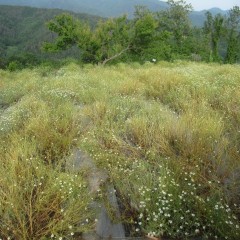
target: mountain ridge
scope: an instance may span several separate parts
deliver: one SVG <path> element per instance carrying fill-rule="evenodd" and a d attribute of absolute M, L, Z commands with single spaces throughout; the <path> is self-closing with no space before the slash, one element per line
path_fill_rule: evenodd
<path fill-rule="evenodd" d="M 89 1 L 81 0 L 28 0 L 0 0 L 0 5 L 26 6 L 42 8 L 57 9 L 67 10 L 72 11 L 78 13 L 85 13 L 102 17 L 116 17 L 126 13 L 130 18 L 133 17 L 135 5 L 144 5 L 148 7 L 152 11 L 158 11 L 166 9 L 169 5 L 165 2 L 156 0 L 97 0 L 87 0 Z M 217 8 L 212 8 L 208 10 L 194 11 L 190 14 L 190 18 L 194 26 L 202 26 L 205 19 L 205 12 L 210 11 L 214 15 L 218 13 L 225 14 L 228 12 Z"/>

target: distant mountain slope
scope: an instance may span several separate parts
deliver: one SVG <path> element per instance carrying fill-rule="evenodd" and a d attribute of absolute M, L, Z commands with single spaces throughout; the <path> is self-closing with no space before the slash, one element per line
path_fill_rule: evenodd
<path fill-rule="evenodd" d="M 166 8 L 167 4 L 163 2 L 156 0 L 0 0 L 0 4 L 14 5 L 23 6 L 28 6 L 44 8 L 56 8 L 69 10 L 77 12 L 84 12 L 101 16 L 106 17 L 116 16 L 121 15 L 124 13 L 128 13 L 129 15 L 133 14 L 135 5 L 144 5 L 148 6 L 152 10 L 158 10 Z"/>
<path fill-rule="evenodd" d="M 28 7 L 4 6 L 0 6 L 0 59 L 8 59 L 12 57 L 15 57 L 24 53 L 31 53 L 39 57 L 42 55 L 46 56 L 47 54 L 41 52 L 41 46 L 44 41 L 48 41 L 54 38 L 54 34 L 48 30 L 46 26 L 46 22 L 58 15 L 67 11 L 56 9 L 44 9 Z M 100 18 L 86 14 L 79 14 L 73 13 L 77 18 L 87 20 L 91 25 L 95 25 Z M 75 54 L 79 54 L 76 50 L 69 55 Z"/>
<path fill-rule="evenodd" d="M 100 16 L 105 17 L 113 17 L 121 15 L 127 13 L 129 17 L 132 17 L 134 12 L 134 5 L 143 5 L 147 6 L 150 10 L 155 11 L 159 11 L 167 8 L 167 3 L 162 1 L 154 0 L 0 0 L 0 4 L 11 5 L 25 6 L 29 6 L 43 8 L 55 8 L 69 10 L 76 12 L 86 13 Z M 195 11 L 191 13 L 190 18 L 193 24 L 197 26 L 202 26 L 205 19 L 205 11 Z M 227 12 L 217 8 L 214 8 L 209 10 L 214 14 L 220 13 L 224 14 Z"/>
<path fill-rule="evenodd" d="M 190 14 L 190 18 L 192 22 L 192 24 L 195 26 L 199 26 L 197 27 L 203 26 L 203 24 L 206 18 L 205 19 L 205 15 L 207 11 L 211 12 L 213 16 L 217 15 L 218 14 L 226 15 L 228 11 L 225 11 L 218 8 L 211 8 L 211 9 L 200 11 L 194 11 L 191 13 Z"/>

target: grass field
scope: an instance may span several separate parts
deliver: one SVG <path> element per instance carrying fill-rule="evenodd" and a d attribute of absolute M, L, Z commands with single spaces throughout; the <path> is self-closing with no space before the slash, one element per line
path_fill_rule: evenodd
<path fill-rule="evenodd" d="M 94 228 L 95 215 L 90 206 L 92 199 L 100 196 L 90 195 L 83 173 L 74 174 L 65 170 L 64 164 L 75 148 L 79 148 L 89 153 L 99 167 L 106 168 L 124 207 L 121 221 L 131 224 L 134 232 L 156 237 L 165 236 L 174 239 L 190 239 L 197 236 L 203 239 L 240 239 L 240 91 L 240 66 L 179 62 L 171 63 L 162 62 L 155 64 L 122 64 L 106 67 L 86 65 L 82 67 L 74 64 L 70 64 L 58 70 L 44 67 L 16 72 L 0 71 L 0 203 L 0 239 L 77 239 L 80 233 L 90 231 Z"/>

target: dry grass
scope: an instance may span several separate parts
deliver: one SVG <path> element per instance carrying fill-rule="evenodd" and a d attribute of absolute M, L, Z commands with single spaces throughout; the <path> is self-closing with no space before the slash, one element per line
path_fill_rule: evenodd
<path fill-rule="evenodd" d="M 111 179 L 116 187 L 127 210 L 124 216 L 125 221 L 134 223 L 135 231 L 141 231 L 154 237 L 167 236 L 186 239 L 196 236 L 211 239 L 239 239 L 240 159 L 239 154 L 240 144 L 240 70 L 239 66 L 198 64 L 185 62 L 167 63 L 163 62 L 158 64 L 132 65 L 119 64 L 111 67 L 104 67 L 87 65 L 81 68 L 73 63 L 58 70 L 48 70 L 43 68 L 12 73 L 1 71 L 0 105 L 2 109 L 0 113 L 1 162 L 2 161 L 1 173 L 7 172 L 1 182 L 1 189 L 0 210 L 4 216 L 1 226 L 10 225 L 8 232 L 0 227 L 0 235 L 3 239 L 9 235 L 22 237 L 18 239 L 40 239 L 44 236 L 48 237 L 50 233 L 68 236 L 67 226 L 73 219 L 75 226 L 74 231 L 80 232 L 88 229 L 77 229 L 77 217 L 73 209 L 79 212 L 79 219 L 90 212 L 85 210 L 90 198 L 85 188 L 80 196 L 83 204 L 76 202 L 72 192 L 62 200 L 59 185 L 52 184 L 56 178 L 66 178 L 71 182 L 74 177 L 62 170 L 63 160 L 76 145 L 88 151 L 99 165 L 109 170 Z M 64 227 L 60 227 L 61 205 L 68 206 Z M 35 189 L 33 182 L 38 181 L 42 174 L 46 177 L 42 187 Z M 39 202 L 43 186 L 45 195 L 43 203 Z M 14 208 L 8 203 L 14 200 Z M 20 206 L 27 207 L 21 212 Z M 14 188 L 14 181 L 19 183 Z M 33 194 L 35 199 L 32 206 L 32 200 Z M 79 175 L 79 183 L 83 181 Z"/>

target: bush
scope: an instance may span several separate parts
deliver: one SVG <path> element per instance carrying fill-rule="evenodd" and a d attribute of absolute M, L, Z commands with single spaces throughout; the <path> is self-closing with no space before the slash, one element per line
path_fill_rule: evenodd
<path fill-rule="evenodd" d="M 17 61 L 13 61 L 9 63 L 7 67 L 8 70 L 12 72 L 12 71 L 21 70 L 23 67 L 21 63 Z"/>

